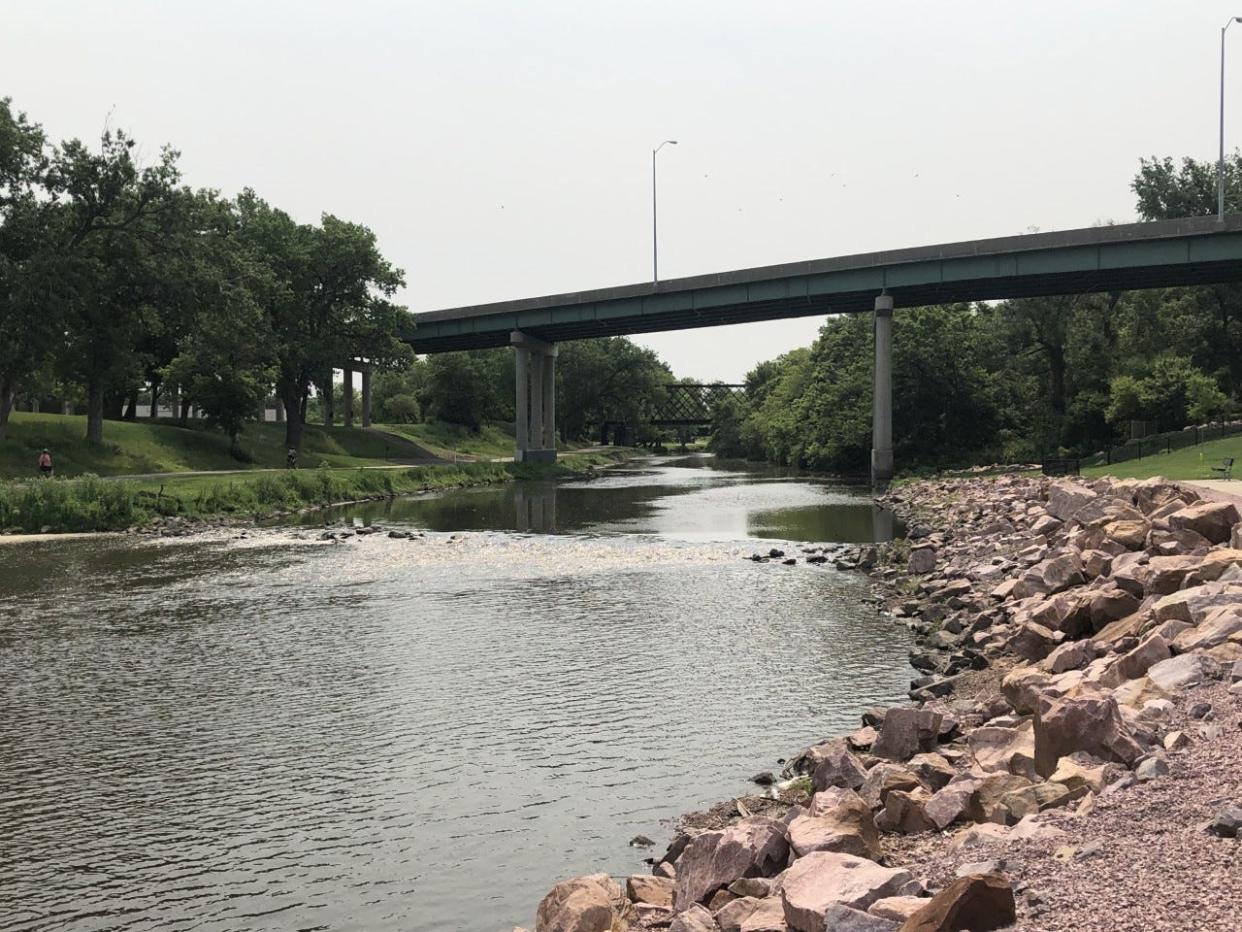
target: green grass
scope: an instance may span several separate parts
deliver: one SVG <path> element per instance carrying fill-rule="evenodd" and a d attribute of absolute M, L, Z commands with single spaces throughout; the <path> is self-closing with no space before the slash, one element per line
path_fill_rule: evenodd
<path fill-rule="evenodd" d="M 209 476 L 168 476 L 147 480 L 107 479 L 91 476 L 69 479 L 31 479 L 0 482 L 0 530 L 69 532 L 121 530 L 145 523 L 161 515 L 174 514 L 202 518 L 224 515 L 259 518 L 280 512 L 371 498 L 378 498 L 438 489 L 492 484 L 518 479 L 567 477 L 618 461 L 616 454 L 571 454 L 555 464 L 471 463 L 418 466 L 405 469 L 342 469 L 324 468 Z"/>
<path fill-rule="evenodd" d="M 105 421 L 103 446 L 94 448 L 85 443 L 85 417 L 13 412 L 7 438 L 0 442 L 0 478 L 18 478 L 34 475 L 39 453 L 45 447 L 52 452 L 58 476 L 75 476 L 89 473 L 104 476 L 188 471 L 283 467 L 285 463 L 284 425 L 274 423 L 250 424 L 242 435 L 242 446 L 249 462 L 239 462 L 230 455 L 226 436 L 199 423 L 184 429 L 169 422 Z M 358 428 L 335 427 L 330 430 L 308 425 L 304 433 L 301 465 L 348 467 L 418 462 L 427 458 L 427 452 L 407 439 Z"/>
<path fill-rule="evenodd" d="M 1242 435 L 1188 447 L 1168 453 L 1148 456 L 1108 465 L 1082 469 L 1084 477 L 1109 476 L 1142 479 L 1161 476 L 1171 479 L 1191 480 L 1220 479 L 1220 474 L 1212 472 L 1211 467 L 1220 465 L 1223 458 L 1232 457 L 1237 461 L 1238 477 L 1242 479 Z"/>
<path fill-rule="evenodd" d="M 411 442 L 442 458 L 453 459 L 454 455 L 483 459 L 513 456 L 515 441 L 513 424 L 484 424 L 477 432 L 463 426 L 444 422 L 427 422 L 416 424 L 393 424 L 375 425 L 379 429 Z"/>

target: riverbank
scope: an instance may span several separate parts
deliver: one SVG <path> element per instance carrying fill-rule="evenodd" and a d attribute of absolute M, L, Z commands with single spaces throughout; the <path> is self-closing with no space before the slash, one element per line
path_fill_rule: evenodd
<path fill-rule="evenodd" d="M 200 475 L 137 480 L 107 479 L 91 476 L 73 479 L 0 481 L 0 543 L 20 534 L 58 534 L 138 529 L 159 522 L 182 533 L 206 522 L 244 523 L 332 505 L 506 482 L 516 479 L 553 479 L 580 476 L 627 459 L 629 450 L 567 455 L 554 464 L 468 463 L 385 469 L 308 469 L 254 474 Z"/>
<path fill-rule="evenodd" d="M 868 570 L 885 610 L 918 633 L 911 707 L 866 710 L 857 732 L 812 746 L 788 764 L 775 799 L 749 795 L 688 818 L 652 873 L 621 881 L 594 874 L 558 884 L 539 906 L 537 932 L 603 929 L 745 932 L 978 929 L 1236 929 L 1242 921 L 1232 884 L 1242 799 L 1242 527 L 1237 508 L 1165 481 L 1057 480 L 1008 476 L 994 480 L 925 481 L 905 484 L 883 499 L 908 521 L 910 540 L 857 552 L 837 565 Z"/>

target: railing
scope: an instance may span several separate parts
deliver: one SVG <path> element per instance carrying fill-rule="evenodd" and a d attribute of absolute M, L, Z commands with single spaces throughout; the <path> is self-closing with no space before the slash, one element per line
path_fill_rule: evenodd
<path fill-rule="evenodd" d="M 1130 441 L 1124 444 L 1112 447 L 1081 460 L 1081 466 L 1093 466 L 1110 465 L 1154 455 L 1167 453 L 1208 442 L 1242 434 L 1242 421 L 1186 428 L 1180 430 L 1161 433 Z"/>

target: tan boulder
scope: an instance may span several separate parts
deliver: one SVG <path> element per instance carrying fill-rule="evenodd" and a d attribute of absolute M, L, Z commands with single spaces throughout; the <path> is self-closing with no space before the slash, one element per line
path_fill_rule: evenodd
<path fill-rule="evenodd" d="M 999 801 L 999 807 L 1006 812 L 1006 824 L 1015 824 L 1026 816 L 1065 805 L 1082 795 L 1085 795 L 1085 791 L 1076 792 L 1059 783 L 1048 782 L 1033 784 L 1004 794 Z"/>
<path fill-rule="evenodd" d="M 674 891 L 674 907 L 680 912 L 695 903 L 706 903 L 716 891 L 743 877 L 773 876 L 783 868 L 787 860 L 788 848 L 784 826 L 776 820 L 759 815 L 740 821 L 721 831 L 704 832 L 691 840 L 676 862 L 677 874 Z"/>
<path fill-rule="evenodd" d="M 833 904 L 839 903 L 855 909 L 865 910 L 877 900 L 904 895 L 915 895 L 923 889 L 907 870 L 883 867 L 872 861 L 849 855 L 826 852 L 816 852 L 798 860 L 786 871 L 781 891 L 786 923 L 795 932 L 825 932 L 825 915 Z"/>
<path fill-rule="evenodd" d="M 1162 622 L 1172 620 L 1182 621 L 1194 625 L 1201 623 L 1209 611 L 1215 608 L 1242 603 L 1242 583 L 1213 581 L 1183 589 L 1164 596 L 1155 602 L 1153 609 L 1156 620 Z"/>
<path fill-rule="evenodd" d="M 1081 553 L 1083 573 L 1089 581 L 1109 574 L 1111 567 L 1113 555 L 1103 550 L 1089 549 Z"/>
<path fill-rule="evenodd" d="M 981 726 L 967 734 L 967 745 L 977 768 L 986 773 L 1010 773 L 1034 779 L 1034 741 L 1033 722 L 1028 720 L 1012 728 L 992 726 Z"/>
<path fill-rule="evenodd" d="M 872 809 L 879 809 L 885 804 L 888 794 L 896 790 L 909 791 L 923 787 L 918 777 L 908 768 L 894 764 L 883 762 L 875 765 L 868 771 L 866 780 L 859 792 L 865 803 Z"/>
<path fill-rule="evenodd" d="M 714 914 L 714 919 L 722 932 L 740 932 L 745 921 L 751 917 L 764 901 L 764 899 L 752 897 L 742 897 L 725 905 Z M 783 907 L 779 907 L 780 918 L 783 928 Z"/>
<path fill-rule="evenodd" d="M 1001 689 L 1002 694 L 1011 707 L 1020 715 L 1033 714 L 1040 697 L 1052 679 L 1049 674 L 1033 666 L 1019 666 L 1010 671 L 1002 680 Z M 1068 648 L 1073 645 L 1063 645 Z"/>
<path fill-rule="evenodd" d="M 934 750 L 937 745 L 939 732 L 943 718 L 940 713 L 924 709 L 896 707 L 887 710 L 876 741 L 871 752 L 876 756 L 898 761 L 908 760 L 916 754 Z"/>
<path fill-rule="evenodd" d="M 977 822 L 993 822 L 1004 825 L 1009 823 L 1009 814 L 1002 801 L 1006 794 L 1023 789 L 1033 782 L 1023 776 L 1008 774 L 992 774 L 980 780 L 970 802 L 968 813 L 971 820 Z"/>
<path fill-rule="evenodd" d="M 1116 585 L 1111 584 L 1085 593 L 1080 602 L 1079 615 L 1084 617 L 1091 630 L 1098 631 L 1113 622 L 1130 616 L 1140 608 L 1141 601 L 1136 595 Z"/>
<path fill-rule="evenodd" d="M 1212 610 L 1198 626 L 1180 633 L 1174 642 L 1174 646 L 1178 653 L 1187 653 L 1195 650 L 1213 648 L 1230 640 L 1242 633 L 1242 601 L 1238 604 L 1223 606 Z"/>
<path fill-rule="evenodd" d="M 970 808 L 981 781 L 971 777 L 960 777 L 935 793 L 924 807 L 924 813 L 938 830 L 943 830 L 954 823 L 969 817 Z"/>
<path fill-rule="evenodd" d="M 1144 547 L 1147 536 L 1150 530 L 1150 525 L 1145 519 L 1119 519 L 1106 524 L 1103 529 L 1106 539 L 1114 541 L 1126 549 L 1132 551 L 1140 550 Z"/>
<path fill-rule="evenodd" d="M 1225 548 L 1213 550 L 1202 557 L 1199 563 L 1185 578 L 1184 585 L 1191 586 L 1218 580 L 1222 580 L 1233 571 L 1235 567 L 1242 567 L 1242 549 Z"/>
<path fill-rule="evenodd" d="M 1125 774 L 1124 768 L 1118 764 L 1102 760 L 1084 752 L 1075 752 L 1060 759 L 1055 770 L 1048 779 L 1050 783 L 1061 784 L 1072 792 L 1099 792 Z"/>
<path fill-rule="evenodd" d="M 536 932 L 608 932 L 612 929 L 614 920 L 620 917 L 624 904 L 624 898 L 620 888 L 607 874 L 600 873 L 573 878 L 556 884 L 540 903 L 537 911 Z"/>
<path fill-rule="evenodd" d="M 908 768 L 928 787 L 934 792 L 944 787 L 958 774 L 953 766 L 942 754 L 933 752 L 915 755 L 907 764 Z"/>
<path fill-rule="evenodd" d="M 1097 493 L 1080 483 L 1072 480 L 1062 479 L 1052 483 L 1048 491 L 1047 513 L 1063 522 L 1075 516 L 1080 509 L 1097 498 Z"/>
<path fill-rule="evenodd" d="M 930 902 L 926 897 L 906 896 L 899 896 L 878 900 L 868 909 L 868 913 L 873 916 L 899 923 L 904 922 Z"/>
<path fill-rule="evenodd" d="M 958 878 L 938 893 L 918 912 L 913 915 L 900 927 L 899 932 L 947 932 L 951 930 L 970 930 L 974 932 L 987 932 L 1009 926 L 1016 922 L 1016 905 L 1013 891 L 1009 881 L 999 874 L 980 874 Z"/>
<path fill-rule="evenodd" d="M 1157 556 L 1151 558 L 1145 568 L 1144 579 L 1145 591 L 1150 594 L 1166 595 L 1178 591 L 1188 574 L 1197 569 L 1202 562 L 1202 558 L 1189 555 L 1176 555 L 1174 556 Z"/>
<path fill-rule="evenodd" d="M 936 830 L 936 825 L 926 813 L 926 807 L 932 796 L 927 790 L 920 788 L 908 791 L 896 790 L 888 794 L 884 807 L 875 820 L 875 826 L 886 833 L 913 834 Z"/>
<path fill-rule="evenodd" d="M 1231 503 L 1215 501 L 1208 501 L 1191 505 L 1173 513 L 1168 516 L 1169 525 L 1173 528 L 1190 530 L 1201 535 L 1215 545 L 1229 541 L 1233 525 L 1240 520 L 1237 508 Z"/>
<path fill-rule="evenodd" d="M 672 908 L 674 884 L 671 879 L 649 875 L 633 875 L 627 878 L 626 885 L 627 895 L 631 902 L 652 904 Z"/>
<path fill-rule="evenodd" d="M 669 926 L 669 932 L 719 932 L 719 928 L 710 911 L 701 905 L 695 904 L 688 909 L 677 914 Z"/>
<path fill-rule="evenodd" d="M 761 900 L 759 904 L 741 924 L 738 932 L 789 932 L 784 916 L 785 912 L 782 900 L 779 896 L 774 896 L 767 899 Z"/>
<path fill-rule="evenodd" d="M 1106 760 L 1111 760 L 1131 766 L 1144 752 L 1126 728 L 1116 702 L 1112 697 L 1081 696 L 1076 698 L 1044 699 L 1036 713 L 1034 730 L 1035 744 L 1035 769 L 1040 776 L 1048 777 L 1054 772 L 1061 757 L 1076 751 L 1085 751 Z"/>
<path fill-rule="evenodd" d="M 789 824 L 786 835 L 790 846 L 799 858 L 814 851 L 826 851 L 844 853 L 875 859 L 879 853 L 879 837 L 872 811 L 856 793 L 846 791 L 850 795 L 840 800 L 836 806 L 821 814 L 795 817 Z"/>
<path fill-rule="evenodd" d="M 1009 649 L 1020 658 L 1031 661 L 1037 661 L 1044 658 L 1065 641 L 1065 633 L 1056 631 L 1034 622 L 1027 622 L 1020 625 L 1017 632 L 1009 639 Z"/>
<path fill-rule="evenodd" d="M 1080 669 L 1095 658 L 1095 649 L 1093 643 L 1087 639 L 1063 644 L 1038 663 L 1040 669 L 1051 674 L 1057 674 L 1072 670 Z M 1032 703 L 1029 711 L 1033 711 L 1034 707 Z"/>
<path fill-rule="evenodd" d="M 1171 656 L 1170 646 L 1160 634 L 1153 634 L 1144 639 L 1134 649 L 1119 657 L 1111 664 L 1099 681 L 1101 685 L 1111 688 L 1119 685 L 1123 682 L 1143 676 L 1151 666 Z"/>
<path fill-rule="evenodd" d="M 1036 595 L 1052 595 L 1074 586 L 1082 584 L 1085 580 L 1080 557 L 1077 553 L 1070 551 L 1040 562 L 1030 567 L 1021 577 L 1013 592 L 1014 597 L 1024 598 Z"/>
<path fill-rule="evenodd" d="M 823 790 L 829 787 L 860 788 L 865 778 L 865 770 L 844 739 L 835 739 L 811 748 L 806 753 L 807 762 L 811 769 L 812 784 L 816 790 Z"/>
<path fill-rule="evenodd" d="M 1173 694 L 1197 685 L 1214 675 L 1219 666 L 1218 662 L 1199 651 L 1176 656 L 1153 665 L 1147 672 L 1147 676 L 1156 687 L 1168 694 Z"/>

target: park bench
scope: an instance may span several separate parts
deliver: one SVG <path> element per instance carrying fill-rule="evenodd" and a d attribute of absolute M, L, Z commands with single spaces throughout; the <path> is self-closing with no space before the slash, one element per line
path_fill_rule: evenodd
<path fill-rule="evenodd" d="M 1234 458 L 1223 458 L 1222 465 L 1212 467 L 1213 472 L 1221 473 L 1221 478 L 1227 480 L 1232 480 L 1232 470 L 1234 462 Z"/>

